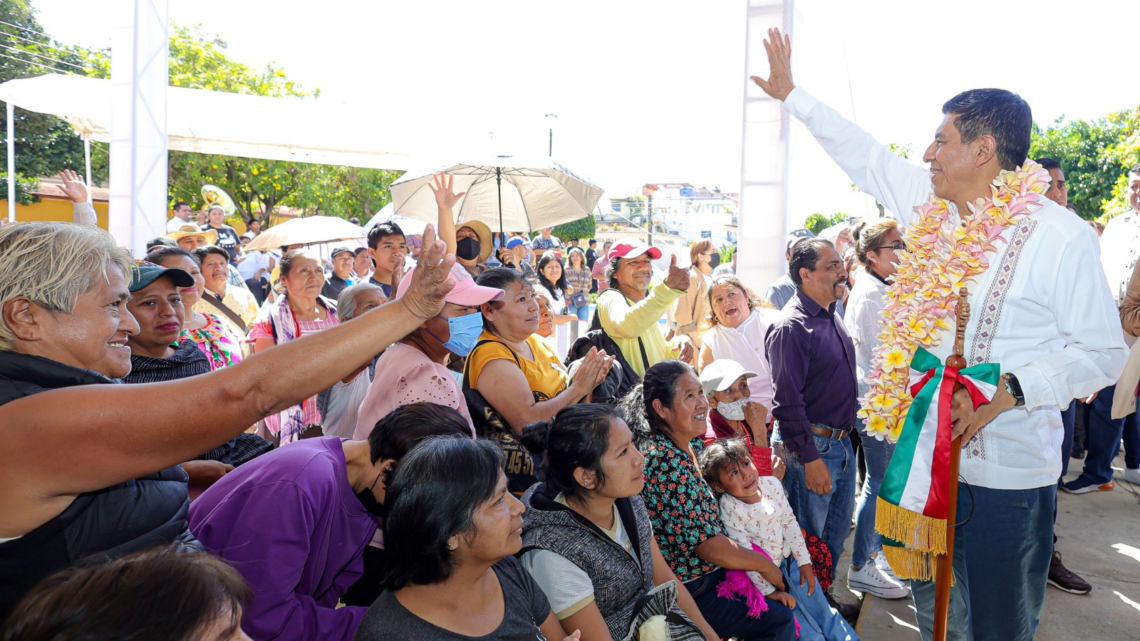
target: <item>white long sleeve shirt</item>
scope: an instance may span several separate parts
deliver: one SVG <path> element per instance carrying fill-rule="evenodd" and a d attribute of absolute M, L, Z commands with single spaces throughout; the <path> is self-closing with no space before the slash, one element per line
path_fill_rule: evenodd
<path fill-rule="evenodd" d="M 1099 262 L 1097 244 L 1084 228 L 1085 223 L 1054 202 L 1045 199 L 1043 207 L 1007 228 L 987 271 L 968 284 L 972 313 L 965 333 L 968 365 L 989 362 L 1016 376 L 1025 395 L 1025 406 L 1004 411 L 964 447 L 960 471 L 969 484 L 995 489 L 1032 489 L 1055 484 L 1060 474 L 1063 431 L 1058 408 L 1116 382 L 1128 355 L 1117 310 Z M 798 87 L 785 100 L 784 109 L 803 123 L 859 188 L 879 200 L 904 226 L 917 218 L 914 208 L 927 200 L 933 191 L 928 170 L 907 163 L 858 127 Z M 952 332 L 947 332 L 931 352 L 944 361 L 953 351 Z M 950 204 L 952 220 L 959 221 L 954 203 Z"/>
<path fill-rule="evenodd" d="M 880 313 L 884 307 L 884 297 L 888 289 L 888 285 L 864 269 L 856 278 L 847 301 L 847 309 L 844 318 L 844 325 L 853 343 L 855 351 L 858 392 L 862 398 L 868 391 L 867 377 L 871 373 L 870 363 L 873 351 L 879 344 L 878 336 L 880 323 Z"/>

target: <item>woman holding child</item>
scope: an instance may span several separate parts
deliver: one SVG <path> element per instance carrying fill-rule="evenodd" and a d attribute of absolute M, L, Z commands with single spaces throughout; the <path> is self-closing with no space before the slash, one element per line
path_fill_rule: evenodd
<path fill-rule="evenodd" d="M 804 537 L 785 495 L 781 483 L 771 476 L 761 476 L 753 462 L 752 450 L 744 439 L 738 437 L 715 441 L 702 451 L 699 457 L 701 471 L 713 490 L 719 494 L 719 514 L 731 539 L 738 545 L 760 551 L 781 565 L 787 590 L 783 590 L 769 583 L 759 572 L 747 571 L 747 581 L 728 573 L 733 592 L 745 598 L 756 593 L 794 609 L 800 641 L 857 641 L 858 637 L 849 624 L 827 602 L 824 590 L 818 589 Z"/>
<path fill-rule="evenodd" d="M 750 617 L 745 601 L 719 597 L 716 589 L 725 579 L 725 568 L 756 571 L 781 590 L 784 582 L 779 568 L 766 556 L 731 540 L 719 516 L 719 507 L 712 490 L 702 477 L 697 458 L 704 447 L 700 437 L 705 433 L 709 406 L 695 371 L 691 366 L 676 360 L 666 360 L 648 369 L 641 384 L 629 393 L 623 403 L 640 448 L 645 457 L 645 487 L 641 494 L 653 525 L 653 531 L 665 559 L 675 574 L 685 585 L 703 616 L 721 637 L 730 636 L 746 641 L 765 639 L 790 641 L 795 638 L 794 618 L 789 607 L 769 597 L 764 599 L 768 609 L 758 618 Z"/>

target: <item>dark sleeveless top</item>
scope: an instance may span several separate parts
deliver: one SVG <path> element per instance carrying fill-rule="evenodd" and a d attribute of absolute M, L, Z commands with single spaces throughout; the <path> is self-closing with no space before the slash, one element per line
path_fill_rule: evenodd
<path fill-rule="evenodd" d="M 187 476 L 179 464 L 156 473 L 96 491 L 81 494 L 60 514 L 21 537 L 0 544 L 0 622 L 6 620 L 21 598 L 42 579 L 88 555 L 99 553 L 115 557 L 154 546 L 178 542 L 200 547 L 187 527 L 188 496 Z M 112 384 L 117 382 L 95 372 L 65 365 L 48 359 L 0 350 L 0 405 L 45 391 L 79 385 Z"/>

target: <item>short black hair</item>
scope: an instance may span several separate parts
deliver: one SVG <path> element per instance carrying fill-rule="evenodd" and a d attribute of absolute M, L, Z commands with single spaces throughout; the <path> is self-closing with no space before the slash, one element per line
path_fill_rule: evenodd
<path fill-rule="evenodd" d="M 349 222 L 356 225 L 360 225 L 360 219 L 354 216 L 349 218 L 348 221 Z"/>
<path fill-rule="evenodd" d="M 431 585 L 447 579 L 456 563 L 453 551 L 448 549 L 448 538 L 458 535 L 474 536 L 474 513 L 485 503 L 495 497 L 502 471 L 503 457 L 501 448 L 490 441 L 465 438 L 433 437 L 422 442 L 403 458 L 399 468 L 386 492 L 383 534 L 389 565 L 383 581 L 385 589 L 396 590 L 409 585 Z"/>
<path fill-rule="evenodd" d="M 192 252 L 198 259 L 199 263 L 203 263 L 206 257 L 211 254 L 222 256 L 228 264 L 230 260 L 230 254 L 224 249 L 215 245 L 206 245 L 194 249 Z"/>
<path fill-rule="evenodd" d="M 1036 159 L 1037 163 L 1042 166 L 1042 168 L 1048 171 L 1049 170 L 1057 169 L 1058 170 L 1063 170 L 1059 162 L 1052 158 L 1046 157 Z"/>
<path fill-rule="evenodd" d="M 147 241 L 146 246 L 148 252 L 154 248 L 167 247 L 177 247 L 177 243 L 171 238 L 164 236 L 160 236 Z"/>
<path fill-rule="evenodd" d="M 368 247 L 357 247 L 354 251 L 354 256 L 358 256 L 362 253 L 368 252 L 367 251 Z"/>
<path fill-rule="evenodd" d="M 210 554 L 178 544 L 150 549 L 113 559 L 106 555 L 93 555 L 44 579 L 26 595 L 7 620 L 0 637 L 6 641 L 34 639 L 79 639 L 90 641 L 133 639 L 198 639 L 203 629 L 220 618 L 227 619 L 227 628 L 220 638 L 228 638 L 240 627 L 242 610 L 252 597 L 251 589 L 241 575 L 224 561 Z"/>
<path fill-rule="evenodd" d="M 588 242 L 588 246 L 592 246 L 596 244 L 597 242 L 597 240 L 592 238 Z"/>
<path fill-rule="evenodd" d="M 798 287 L 802 286 L 802 279 L 799 273 L 800 268 L 805 268 L 811 271 L 815 271 L 819 258 L 820 251 L 825 247 L 834 247 L 833 243 L 825 239 L 819 238 L 810 238 L 799 242 L 794 246 L 789 264 L 789 275 L 794 284 Z"/>
<path fill-rule="evenodd" d="M 391 236 L 400 236 L 406 238 L 406 236 L 397 223 L 389 221 L 378 224 L 368 231 L 367 244 L 370 249 L 376 249 L 384 237 L 385 238 Z"/>
<path fill-rule="evenodd" d="M 601 461 L 609 447 L 609 433 L 612 420 L 625 417 L 620 409 L 606 404 L 583 403 L 570 406 L 559 411 L 552 421 L 530 424 L 523 428 L 521 441 L 525 448 L 537 457 L 541 458 L 540 475 L 551 495 L 562 494 L 569 497 L 578 497 L 585 494 L 585 489 L 574 478 L 574 472 L 578 467 L 593 471 L 597 477 L 598 489 L 606 482 Z"/>
<path fill-rule="evenodd" d="M 384 459 L 398 461 L 417 445 L 428 438 L 439 436 L 472 437 L 472 430 L 466 419 L 453 408 L 428 402 L 418 402 L 398 407 L 377 422 L 368 437 L 371 462 L 375 464 Z M 388 468 L 383 475 L 385 487 L 389 485 L 398 463 Z"/>
<path fill-rule="evenodd" d="M 188 203 L 184 201 L 179 201 L 174 204 L 172 209 L 176 211 L 177 210 L 182 207 L 190 207 L 192 206 Z"/>
<path fill-rule="evenodd" d="M 986 88 L 963 91 L 943 104 L 942 114 L 956 116 L 955 125 L 965 145 L 984 135 L 992 135 L 996 141 L 998 161 L 1003 169 L 1013 170 L 1025 162 L 1030 147 L 1032 127 L 1032 114 L 1028 103 L 1015 93 L 1001 89 Z"/>
<path fill-rule="evenodd" d="M 176 246 L 174 247 L 163 247 L 152 250 L 146 255 L 145 260 L 154 264 L 162 266 L 165 260 L 172 257 L 188 257 L 200 266 L 201 260 L 195 255 L 180 247 Z"/>

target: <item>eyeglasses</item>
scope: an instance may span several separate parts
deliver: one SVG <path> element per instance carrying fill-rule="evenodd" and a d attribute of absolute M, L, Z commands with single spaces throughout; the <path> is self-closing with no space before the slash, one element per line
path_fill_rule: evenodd
<path fill-rule="evenodd" d="M 885 245 L 880 247 L 880 249 L 888 249 L 898 251 L 905 251 L 907 248 L 906 243 L 900 242 L 894 245 Z"/>

